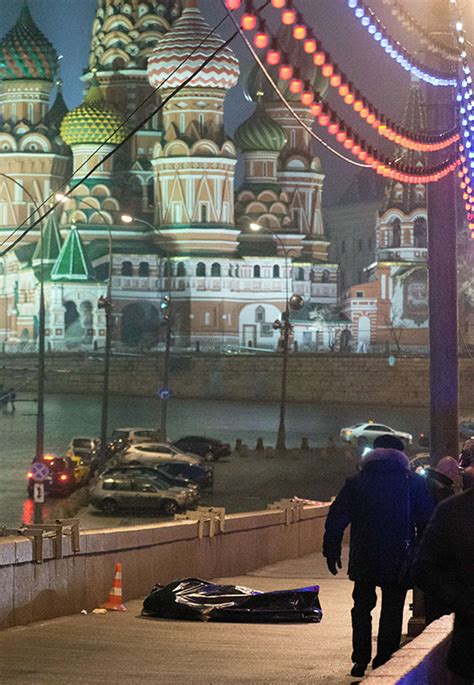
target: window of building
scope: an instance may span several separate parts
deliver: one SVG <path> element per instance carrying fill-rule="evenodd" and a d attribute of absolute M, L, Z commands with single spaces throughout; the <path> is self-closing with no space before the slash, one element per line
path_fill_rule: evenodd
<path fill-rule="evenodd" d="M 345 240 L 342 240 L 341 243 L 341 249 L 340 247 L 341 254 L 345 254 L 346 248 L 346 244 Z"/>
<path fill-rule="evenodd" d="M 362 291 L 356 291 L 356 297 L 359 298 L 363 298 L 364 296 L 364 292 Z"/>
<path fill-rule="evenodd" d="M 148 262 L 141 262 L 139 265 L 138 273 L 139 277 L 149 277 L 150 268 Z"/>
<path fill-rule="evenodd" d="M 329 270 L 325 269 L 322 271 L 321 282 L 324 283 L 329 283 L 330 279 L 330 274 Z"/>
<path fill-rule="evenodd" d="M 177 265 L 177 276 L 180 277 L 185 277 L 186 275 L 186 268 L 183 262 L 179 262 Z"/>
<path fill-rule="evenodd" d="M 261 276 L 261 269 L 259 265 L 255 265 L 253 269 L 253 277 L 256 278 L 260 278 Z"/>
<path fill-rule="evenodd" d="M 121 270 L 121 275 L 129 277 L 133 276 L 133 267 L 132 262 L 128 261 L 126 261 L 122 263 Z"/>
<path fill-rule="evenodd" d="M 146 191 L 147 189 L 147 202 L 149 207 L 154 205 L 154 180 L 155 179 L 151 178 L 148 181 Z"/>
<path fill-rule="evenodd" d="M 209 219 L 209 208 L 208 203 L 200 203 L 199 211 L 200 213 L 200 222 L 203 223 L 207 223 Z"/>
<path fill-rule="evenodd" d="M 304 281 L 305 279 L 305 271 L 303 267 L 299 267 L 296 272 L 296 280 L 299 281 Z"/>
<path fill-rule="evenodd" d="M 204 317 L 204 325 L 209 326 L 211 325 L 211 316 L 210 312 L 205 312 Z"/>
<path fill-rule="evenodd" d="M 167 260 L 164 265 L 163 272 L 163 274 L 165 278 L 172 277 L 172 264 Z"/>
<path fill-rule="evenodd" d="M 392 223 L 392 238 L 390 247 L 396 248 L 401 246 L 401 223 L 399 218 L 395 218 Z"/>
<path fill-rule="evenodd" d="M 206 275 L 206 265 L 203 263 L 201 262 L 197 264 L 196 271 L 196 276 L 199 277 L 205 277 Z"/>
<path fill-rule="evenodd" d="M 274 265 L 273 268 L 273 278 L 280 278 L 280 269 L 279 265 Z"/>
<path fill-rule="evenodd" d="M 265 322 L 265 310 L 263 306 L 259 306 L 256 308 L 255 315 L 255 319 L 256 323 L 261 323 Z"/>
<path fill-rule="evenodd" d="M 182 221 L 182 206 L 180 202 L 173 202 L 172 208 L 173 218 L 173 222 L 176 223 L 181 223 Z"/>
<path fill-rule="evenodd" d="M 214 277 L 220 277 L 221 275 L 221 265 L 218 263 L 213 263 L 211 267 L 211 276 Z"/>
<path fill-rule="evenodd" d="M 427 247 L 427 226 L 426 219 L 422 217 L 418 217 L 414 223 L 414 247 L 421 248 Z"/>

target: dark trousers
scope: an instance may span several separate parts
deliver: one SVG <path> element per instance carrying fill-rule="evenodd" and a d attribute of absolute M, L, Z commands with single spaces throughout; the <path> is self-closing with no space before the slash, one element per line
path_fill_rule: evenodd
<path fill-rule="evenodd" d="M 382 603 L 377 642 L 376 664 L 380 665 L 389 659 L 392 654 L 399 648 L 400 644 L 404 606 L 407 590 L 396 586 L 384 586 L 381 588 L 382 594 Z M 370 583 L 355 581 L 353 595 L 354 605 L 351 613 L 352 617 L 353 647 L 352 662 L 366 665 L 370 663 L 372 651 L 372 623 L 371 612 L 377 603 L 376 586 Z"/>

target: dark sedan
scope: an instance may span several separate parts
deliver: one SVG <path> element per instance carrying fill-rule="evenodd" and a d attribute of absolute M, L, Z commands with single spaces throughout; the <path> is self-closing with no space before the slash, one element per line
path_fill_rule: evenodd
<path fill-rule="evenodd" d="M 216 439 L 199 436 L 186 436 L 177 440 L 172 443 L 175 447 L 183 451 L 201 456 L 204 460 L 209 462 L 218 460 L 219 458 L 227 456 L 231 454 L 231 448 L 228 443 L 224 443 Z"/>
<path fill-rule="evenodd" d="M 69 457 L 50 457 L 44 460 L 48 467 L 50 472 L 50 478 L 44 482 L 46 494 L 67 496 L 75 489 L 75 480 L 74 465 Z M 28 479 L 28 484 L 27 488 L 29 497 L 33 496 L 34 483 L 33 474 L 30 470 L 27 475 Z"/>

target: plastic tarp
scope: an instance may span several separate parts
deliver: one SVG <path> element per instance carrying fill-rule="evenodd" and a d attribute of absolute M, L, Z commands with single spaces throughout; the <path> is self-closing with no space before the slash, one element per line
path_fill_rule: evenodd
<path fill-rule="evenodd" d="M 196 578 L 187 578 L 173 582 L 164 587 L 157 584 L 144 601 L 142 615 L 151 617 L 177 619 L 238 622 L 321 622 L 322 612 L 319 600 L 319 586 L 310 586 L 296 589 L 261 592 L 243 586 L 221 585 Z"/>

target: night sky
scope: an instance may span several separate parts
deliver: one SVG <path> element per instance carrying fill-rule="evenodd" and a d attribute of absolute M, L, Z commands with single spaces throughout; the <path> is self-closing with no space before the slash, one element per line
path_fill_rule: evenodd
<path fill-rule="evenodd" d="M 362 92 L 382 112 L 396 120 L 401 116 L 409 85 L 409 76 L 377 46 L 347 7 L 345 0 L 296 0 L 296 6 L 303 11 L 305 18 L 314 26 L 316 35 L 342 69 Z M 28 0 L 34 20 L 63 57 L 61 64 L 65 100 L 70 109 L 82 102 L 83 86 L 80 77 L 87 65 L 92 23 L 98 0 Z M 325 187 L 326 200 L 332 201 L 340 195 L 350 182 L 355 169 L 315 144 L 314 154 L 320 155 L 327 177 Z M 253 109 L 244 99 L 242 89 L 238 86 L 227 98 L 227 126 L 230 134 Z M 392 34 L 409 48 L 416 47 L 416 42 L 412 34 L 405 34 L 381 0 L 372 0 L 369 4 L 385 22 Z M 0 35 L 4 35 L 17 18 L 23 0 L 0 0 L 1 16 Z M 358 118 L 351 117 L 349 110 L 338 97 L 332 99 L 342 117 L 355 124 L 354 128 L 378 145 L 377 136 L 369 138 L 370 128 Z M 200 8 L 213 26 L 223 15 L 221 0 L 200 0 Z M 251 60 L 244 44 L 238 37 L 232 45 L 241 59 L 242 71 Z M 424 0 L 406 0 L 405 5 L 415 13 L 423 13 Z M 225 36 L 234 28 L 228 19 L 219 32 Z M 269 15 L 276 13 L 270 8 Z M 341 152 L 341 147 L 334 143 Z"/>

